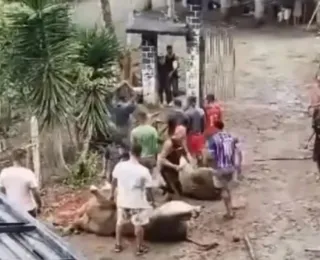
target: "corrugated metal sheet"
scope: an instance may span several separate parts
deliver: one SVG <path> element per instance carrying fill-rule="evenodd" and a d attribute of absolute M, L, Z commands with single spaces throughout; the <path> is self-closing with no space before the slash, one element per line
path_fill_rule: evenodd
<path fill-rule="evenodd" d="M 22 213 L 13 206 L 8 203 L 4 196 L 0 194 L 0 260 L 75 260 L 86 259 L 71 250 L 70 248 L 62 239 L 47 228 L 39 221 L 33 218 L 26 213 Z"/>

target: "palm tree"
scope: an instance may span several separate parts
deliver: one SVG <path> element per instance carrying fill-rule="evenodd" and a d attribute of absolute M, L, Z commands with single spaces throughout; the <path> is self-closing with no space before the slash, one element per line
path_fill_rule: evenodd
<path fill-rule="evenodd" d="M 76 122 L 80 124 L 82 135 L 87 138 L 97 131 L 105 133 L 109 130 L 108 110 L 105 101 L 108 92 L 106 87 L 114 84 L 109 80 L 114 74 L 113 64 L 120 52 L 115 36 L 107 30 L 77 33 L 71 22 L 69 4 L 50 0 L 20 0 L 19 5 L 24 8 L 12 10 L 5 15 L 9 22 L 9 31 L 14 32 L 10 46 L 11 53 L 8 62 L 10 75 L 17 81 L 26 88 L 26 98 L 33 115 L 39 120 L 41 130 L 48 129 L 54 133 L 53 144 L 57 166 L 69 170 L 63 156 L 61 128 L 65 125 Z"/>
<path fill-rule="evenodd" d="M 75 52 L 72 29 L 68 3 L 63 3 L 55 2 L 48 0 L 24 0 L 19 3 L 23 8 L 5 14 L 10 23 L 10 28 L 14 33 L 11 45 L 12 52 L 9 65 L 12 75 L 26 86 L 29 93 L 28 100 L 32 113 L 40 122 L 41 129 L 48 128 L 54 132 L 54 147 L 57 152 L 56 160 L 57 164 L 67 169 L 62 152 L 62 139 L 60 130 L 60 126 L 64 125 L 71 115 L 72 107 L 72 85 L 68 77 L 68 68 L 70 68 Z"/>
<path fill-rule="evenodd" d="M 112 18 L 111 8 L 109 0 L 100 0 L 102 14 L 105 25 L 105 27 L 111 29 L 114 33 L 114 27 L 113 23 Z"/>
<path fill-rule="evenodd" d="M 80 129 L 85 133 L 89 133 L 86 138 L 89 140 L 94 136 L 101 135 L 105 138 L 113 134 L 116 130 L 110 116 L 109 108 L 106 100 L 111 100 L 114 88 L 118 79 L 118 73 L 117 69 L 118 61 L 122 51 L 115 35 L 111 30 L 102 28 L 98 29 L 97 27 L 93 29 L 83 29 L 78 31 L 77 39 L 79 43 L 79 52 L 77 60 L 78 64 L 76 74 L 75 84 L 77 87 L 77 100 L 81 100 L 80 104 L 86 105 L 76 107 L 77 121 L 80 125 Z M 83 150 L 83 156 L 88 149 L 88 147 Z"/>

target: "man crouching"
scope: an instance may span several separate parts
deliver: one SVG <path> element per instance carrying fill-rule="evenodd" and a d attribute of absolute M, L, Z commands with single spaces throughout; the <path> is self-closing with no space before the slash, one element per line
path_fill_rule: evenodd
<path fill-rule="evenodd" d="M 130 222 L 133 224 L 136 238 L 137 250 L 136 254 L 141 255 L 147 252 L 148 248 L 143 244 L 144 240 L 144 226 L 149 223 L 150 209 L 152 208 L 147 199 L 147 192 L 152 199 L 153 197 L 151 193 L 152 179 L 148 169 L 140 164 L 139 161 L 142 150 L 141 145 L 133 144 L 130 150 L 130 160 L 120 162 L 114 167 L 111 195 L 111 199 L 114 199 L 115 190 L 117 187 L 117 200 L 116 198 L 117 210 L 116 239 L 115 252 L 121 252 L 123 248 L 121 242 L 122 230 L 125 223 Z"/>

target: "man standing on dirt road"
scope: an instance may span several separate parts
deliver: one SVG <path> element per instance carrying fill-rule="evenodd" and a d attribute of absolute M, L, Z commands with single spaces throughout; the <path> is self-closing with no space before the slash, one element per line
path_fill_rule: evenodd
<path fill-rule="evenodd" d="M 320 108 L 320 77 L 316 76 L 315 82 L 308 86 L 311 86 L 310 95 L 310 104 L 308 108 L 308 112 L 311 114 L 312 118 L 312 127 L 314 131 L 315 137 L 313 152 L 313 158 L 314 162 L 316 162 L 318 170 L 318 174 L 319 174 L 317 178 L 319 181 L 320 177 L 320 112 L 319 114 Z"/>
<path fill-rule="evenodd" d="M 124 142 L 128 145 L 130 140 L 129 139 L 130 132 L 131 128 L 131 116 L 135 110 L 136 109 L 136 105 L 135 101 L 136 97 L 134 94 L 131 99 L 127 100 L 127 99 L 124 95 L 120 95 L 115 105 L 113 106 L 112 111 L 112 115 L 114 119 L 115 124 L 119 133 L 123 139 Z"/>
<path fill-rule="evenodd" d="M 178 76 L 178 61 L 176 56 L 173 52 L 173 49 L 171 45 L 168 45 L 167 48 L 167 53 L 165 57 L 166 71 L 167 69 L 168 75 L 168 82 L 170 89 L 172 86 L 172 93 L 174 98 L 178 96 L 179 95 Z"/>
<path fill-rule="evenodd" d="M 36 217 L 40 210 L 42 205 L 41 200 L 40 193 L 38 187 L 36 178 L 34 173 L 29 169 L 22 166 L 26 157 L 26 151 L 23 149 L 18 149 L 13 152 L 13 166 L 3 169 L 0 175 L 0 186 L 1 192 L 5 194 L 8 199 L 8 201 L 13 203 L 19 208 L 24 210 L 29 213 L 32 217 Z"/>
<path fill-rule="evenodd" d="M 172 99 L 172 92 L 171 87 L 169 84 L 169 77 L 167 69 L 166 60 L 164 56 L 160 56 L 159 58 L 158 56 L 158 91 L 159 99 L 161 106 L 164 104 L 164 99 L 163 95 L 165 95 L 165 100 L 167 105 L 169 105 L 171 103 Z"/>
<path fill-rule="evenodd" d="M 144 226 L 149 223 L 150 210 L 152 208 L 147 199 L 147 194 L 151 194 L 152 179 L 148 169 L 140 164 L 139 161 L 142 151 L 142 147 L 137 144 L 133 144 L 130 149 L 130 160 L 119 162 L 116 166 L 113 172 L 113 177 L 111 193 L 111 200 L 114 200 L 115 190 L 117 187 L 117 197 L 116 201 L 117 209 L 116 237 L 115 252 L 121 252 L 123 248 L 122 245 L 122 230 L 124 225 L 129 221 L 133 224 L 136 238 L 136 243 L 137 249 L 136 254 L 141 255 L 147 252 L 148 248 L 144 244 Z M 154 205 L 154 200 L 150 202 Z M 152 194 L 149 198 L 153 198 Z"/>
<path fill-rule="evenodd" d="M 224 122 L 220 121 L 215 122 L 215 126 L 218 132 L 211 137 L 208 142 L 208 148 L 209 152 L 214 159 L 216 165 L 213 165 L 213 169 L 215 170 L 214 181 L 217 187 L 222 189 L 222 198 L 226 208 L 227 213 L 224 216 L 225 219 L 230 219 L 234 218 L 234 213 L 232 208 L 231 183 L 234 174 L 236 169 L 235 160 L 235 154 L 237 139 L 230 134 L 224 131 Z"/>
<path fill-rule="evenodd" d="M 151 174 L 153 169 L 156 165 L 157 156 L 158 152 L 158 133 L 156 129 L 148 123 L 148 117 L 147 113 L 143 111 L 138 111 L 137 116 L 138 126 L 131 131 L 131 135 L 130 139 L 132 144 L 136 143 L 142 147 L 141 160 L 140 159 L 141 164 L 148 168 Z"/>
<path fill-rule="evenodd" d="M 173 107 L 169 109 L 167 119 L 167 123 L 171 117 L 172 118 L 175 120 L 175 121 L 177 125 L 181 125 L 185 124 L 185 123 L 188 119 L 186 114 L 182 107 L 182 102 L 180 99 L 176 98 L 173 102 Z"/>
<path fill-rule="evenodd" d="M 319 112 L 320 104 L 320 77 L 318 74 L 315 78 L 315 80 L 312 84 L 308 84 L 304 87 L 311 87 L 310 92 L 310 104 L 308 107 L 308 111 L 312 116 L 312 121 L 316 117 Z"/>
<path fill-rule="evenodd" d="M 203 151 L 205 147 L 204 129 L 205 125 L 205 117 L 203 109 L 199 108 L 196 107 L 197 101 L 196 97 L 192 96 L 188 98 L 188 103 L 187 108 L 185 112 L 188 118 L 189 128 L 188 126 L 187 143 L 188 149 L 191 155 L 196 158 L 199 162 L 202 160 L 203 156 Z"/>
<path fill-rule="evenodd" d="M 204 109 L 206 119 L 205 132 L 204 130 L 205 136 L 206 138 L 210 138 L 217 131 L 215 127 L 215 122 L 220 121 L 222 121 L 222 109 L 220 105 L 216 100 L 214 94 L 208 94 L 206 98 L 207 103 L 205 104 Z"/>

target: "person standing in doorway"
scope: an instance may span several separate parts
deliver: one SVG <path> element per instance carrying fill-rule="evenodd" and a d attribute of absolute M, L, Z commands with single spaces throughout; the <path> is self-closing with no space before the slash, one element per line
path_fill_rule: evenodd
<path fill-rule="evenodd" d="M 23 165 L 26 158 L 26 151 L 23 149 L 18 149 L 13 152 L 13 166 L 3 169 L 0 175 L 0 187 L 1 191 L 5 194 L 9 201 L 21 209 L 29 213 L 32 217 L 36 217 L 40 212 L 42 205 L 40 194 L 36 178 L 34 173 L 29 169 L 24 167 Z"/>
<path fill-rule="evenodd" d="M 303 6 L 303 0 L 295 0 L 294 4 L 293 15 L 293 19 L 294 19 L 293 21 L 295 26 L 298 25 L 300 25 L 302 16 Z"/>
<path fill-rule="evenodd" d="M 319 112 L 320 104 L 320 76 L 318 75 L 317 75 L 312 83 L 310 84 L 305 85 L 304 87 L 308 87 L 310 90 L 310 104 L 308 107 L 308 111 L 312 116 L 313 120 L 316 117 Z"/>
<path fill-rule="evenodd" d="M 115 252 L 119 253 L 123 250 L 122 243 L 122 233 L 123 227 L 128 221 L 133 224 L 136 238 L 136 245 L 137 247 L 136 254 L 141 255 L 147 253 L 148 249 L 144 243 L 144 226 L 149 223 L 150 211 L 152 207 L 148 201 L 146 196 L 151 193 L 152 183 L 152 179 L 148 169 L 140 164 L 139 161 L 142 151 L 142 147 L 137 144 L 133 144 L 130 149 L 130 160 L 119 162 L 116 166 L 113 172 L 113 177 L 111 193 L 111 200 L 114 200 L 116 187 L 117 189 L 117 197 L 116 201 L 117 209 L 116 237 Z M 150 201 L 153 206 L 155 201 Z M 153 196 L 149 195 L 151 199 Z"/>
<path fill-rule="evenodd" d="M 168 45 L 167 48 L 167 53 L 165 57 L 165 62 L 168 74 L 168 82 L 171 89 L 172 86 L 172 89 L 173 97 L 177 97 L 179 95 L 178 76 L 178 66 L 179 66 L 177 57 L 176 56 L 173 52 L 173 49 L 171 45 Z"/>
<path fill-rule="evenodd" d="M 156 159 L 158 152 L 158 134 L 156 129 L 148 123 L 148 117 L 147 113 L 143 111 L 138 111 L 137 116 L 138 126 L 133 129 L 131 133 L 131 144 L 137 144 L 142 147 L 141 160 L 140 159 L 141 164 L 148 168 L 151 174 L 153 169 L 156 165 Z"/>
<path fill-rule="evenodd" d="M 209 154 L 213 157 L 214 161 L 214 165 L 212 166 L 215 172 L 213 177 L 215 183 L 217 187 L 222 189 L 222 198 L 226 208 L 227 213 L 226 213 L 223 218 L 230 219 L 234 218 L 234 213 L 232 208 L 231 183 L 234 173 L 236 169 L 235 160 L 235 154 L 237 139 L 230 134 L 224 131 L 224 123 L 221 121 L 216 121 L 215 126 L 218 131 L 209 139 L 208 144 L 208 148 Z"/>
<path fill-rule="evenodd" d="M 171 88 L 169 84 L 168 71 L 167 72 L 166 60 L 164 56 L 160 56 L 159 58 L 158 56 L 158 92 L 160 104 L 163 105 L 164 101 L 164 99 L 163 95 L 165 95 L 165 99 L 168 106 L 171 103 L 172 99 L 172 93 Z"/>
<path fill-rule="evenodd" d="M 318 176 L 317 178 L 319 181 L 320 177 L 320 76 L 316 75 L 314 83 L 306 85 L 306 87 L 311 87 L 310 92 L 310 104 L 308 107 L 308 112 L 311 114 L 312 118 L 312 126 L 315 136 L 314 146 L 313 151 L 313 159 L 315 163 L 316 161 L 318 172 Z"/>
<path fill-rule="evenodd" d="M 196 107 L 197 100 L 196 97 L 192 96 L 188 98 L 188 103 L 186 111 L 185 111 L 188 118 L 188 121 L 189 125 L 187 131 L 188 131 L 187 136 L 187 145 L 188 149 L 192 156 L 196 158 L 199 164 L 203 158 L 203 153 L 205 146 L 204 130 L 205 124 L 205 118 L 203 109 L 199 108 Z"/>
<path fill-rule="evenodd" d="M 292 0 L 282 0 L 281 3 L 282 3 L 281 10 L 283 19 L 288 26 L 290 24 L 290 20 L 292 13 L 292 12 L 294 5 L 294 1 Z"/>

